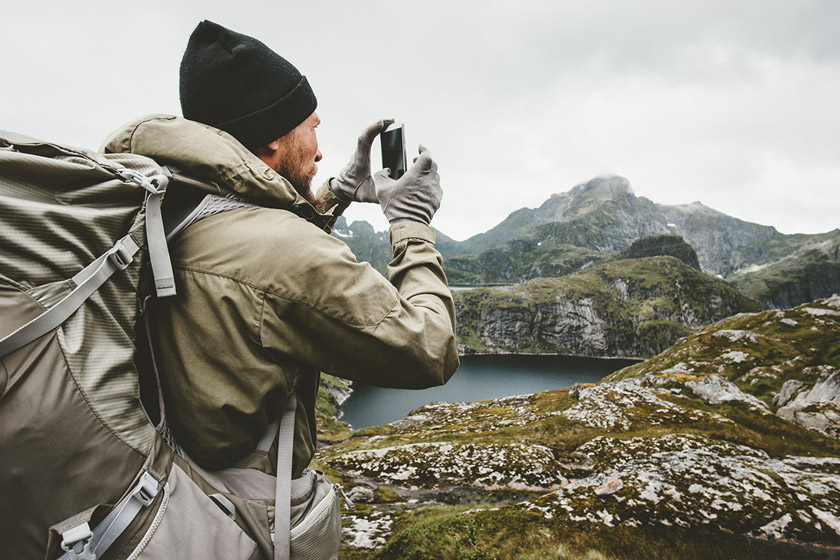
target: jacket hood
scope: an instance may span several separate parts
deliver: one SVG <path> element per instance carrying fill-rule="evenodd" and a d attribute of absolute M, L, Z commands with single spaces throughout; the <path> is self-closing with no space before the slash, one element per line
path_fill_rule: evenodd
<path fill-rule="evenodd" d="M 102 148 L 105 153 L 132 153 L 147 156 L 164 165 L 172 165 L 185 174 L 217 184 L 226 195 L 236 199 L 243 199 L 267 206 L 289 208 L 304 205 L 311 206 L 292 186 L 287 180 L 258 158 L 232 136 L 221 130 L 177 116 L 157 114 L 139 118 L 114 132 L 107 138 Z"/>

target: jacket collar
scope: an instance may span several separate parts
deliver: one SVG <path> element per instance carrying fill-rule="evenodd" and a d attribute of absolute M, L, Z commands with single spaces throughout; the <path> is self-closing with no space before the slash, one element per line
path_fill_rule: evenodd
<path fill-rule="evenodd" d="M 233 137 L 221 130 L 176 116 L 157 114 L 139 118 L 111 134 L 106 140 L 102 150 L 107 153 L 132 153 L 147 156 L 164 165 L 173 165 L 186 174 L 217 184 L 225 195 L 238 200 L 244 200 L 265 206 L 282 208 L 292 210 L 301 215 L 319 216 L 311 204 L 298 194 L 289 182 L 253 154 Z"/>

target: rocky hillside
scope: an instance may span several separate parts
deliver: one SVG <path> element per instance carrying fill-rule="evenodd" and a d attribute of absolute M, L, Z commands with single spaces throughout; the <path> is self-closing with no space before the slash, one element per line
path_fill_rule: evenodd
<path fill-rule="evenodd" d="M 621 258 L 626 259 L 651 257 L 660 256 L 671 256 L 680 260 L 684 263 L 698 270 L 702 269 L 701 268 L 697 254 L 691 246 L 684 241 L 682 237 L 672 234 L 664 234 L 644 238 L 634 241 L 628 249 L 621 253 Z"/>
<path fill-rule="evenodd" d="M 760 254 L 752 265 L 733 274 L 728 280 L 742 292 L 773 308 L 785 308 L 840 292 L 840 229 L 828 233 L 812 236 L 791 236 L 795 240 L 776 239 L 755 250 Z"/>
<path fill-rule="evenodd" d="M 739 315 L 686 338 L 665 353 L 614 374 L 598 384 L 474 403 L 435 403 L 414 411 L 407 418 L 389 425 L 352 432 L 348 438 L 318 451 L 316 460 L 357 499 L 357 508 L 344 513 L 343 559 L 551 559 L 734 558 L 745 559 L 836 558 L 840 550 L 840 300 L 834 297 L 788 310 Z"/>
<path fill-rule="evenodd" d="M 709 276 L 673 257 L 620 260 L 591 267 L 560 278 L 541 278 L 512 286 L 454 291 L 457 316 L 457 334 L 465 352 L 505 353 L 515 352 L 550 353 L 592 356 L 643 357 L 659 353 L 683 336 L 736 313 L 761 309 L 761 304 L 742 295 L 724 282 Z"/>
<path fill-rule="evenodd" d="M 709 273 L 725 277 L 753 262 L 757 256 L 754 250 L 775 239 L 784 239 L 791 237 L 780 233 L 773 227 L 755 224 L 731 217 L 708 207 L 699 202 L 694 202 L 690 204 L 670 206 L 657 204 L 657 207 L 671 232 L 681 235 L 697 252 L 702 266 Z"/>

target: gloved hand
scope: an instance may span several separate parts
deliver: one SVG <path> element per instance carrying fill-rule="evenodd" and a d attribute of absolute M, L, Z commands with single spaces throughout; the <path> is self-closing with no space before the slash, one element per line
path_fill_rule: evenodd
<path fill-rule="evenodd" d="M 373 139 L 388 126 L 393 123 L 394 119 L 385 119 L 372 124 L 364 130 L 358 139 L 357 149 L 352 159 L 330 183 L 330 188 L 337 197 L 345 201 L 367 202 L 372 203 L 378 202 L 371 173 L 370 155 Z"/>
<path fill-rule="evenodd" d="M 399 180 L 394 180 L 389 177 L 387 168 L 374 174 L 375 192 L 376 196 L 386 217 L 391 224 L 403 220 L 417 221 L 429 225 L 432 218 L 439 207 L 442 197 L 442 191 L 436 163 L 432 159 L 430 151 L 421 145 L 419 149 L 420 157 L 414 159 L 414 163 Z"/>

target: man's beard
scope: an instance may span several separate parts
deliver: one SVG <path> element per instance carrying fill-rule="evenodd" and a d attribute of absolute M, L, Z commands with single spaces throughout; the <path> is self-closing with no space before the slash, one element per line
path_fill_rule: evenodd
<path fill-rule="evenodd" d="M 291 138 L 291 144 L 290 149 L 286 151 L 283 157 L 276 163 L 275 171 L 288 180 L 296 191 L 306 200 L 314 205 L 316 200 L 311 190 L 311 183 L 317 173 L 317 167 L 313 161 L 307 159 L 303 151 L 297 143 L 295 138 Z"/>

